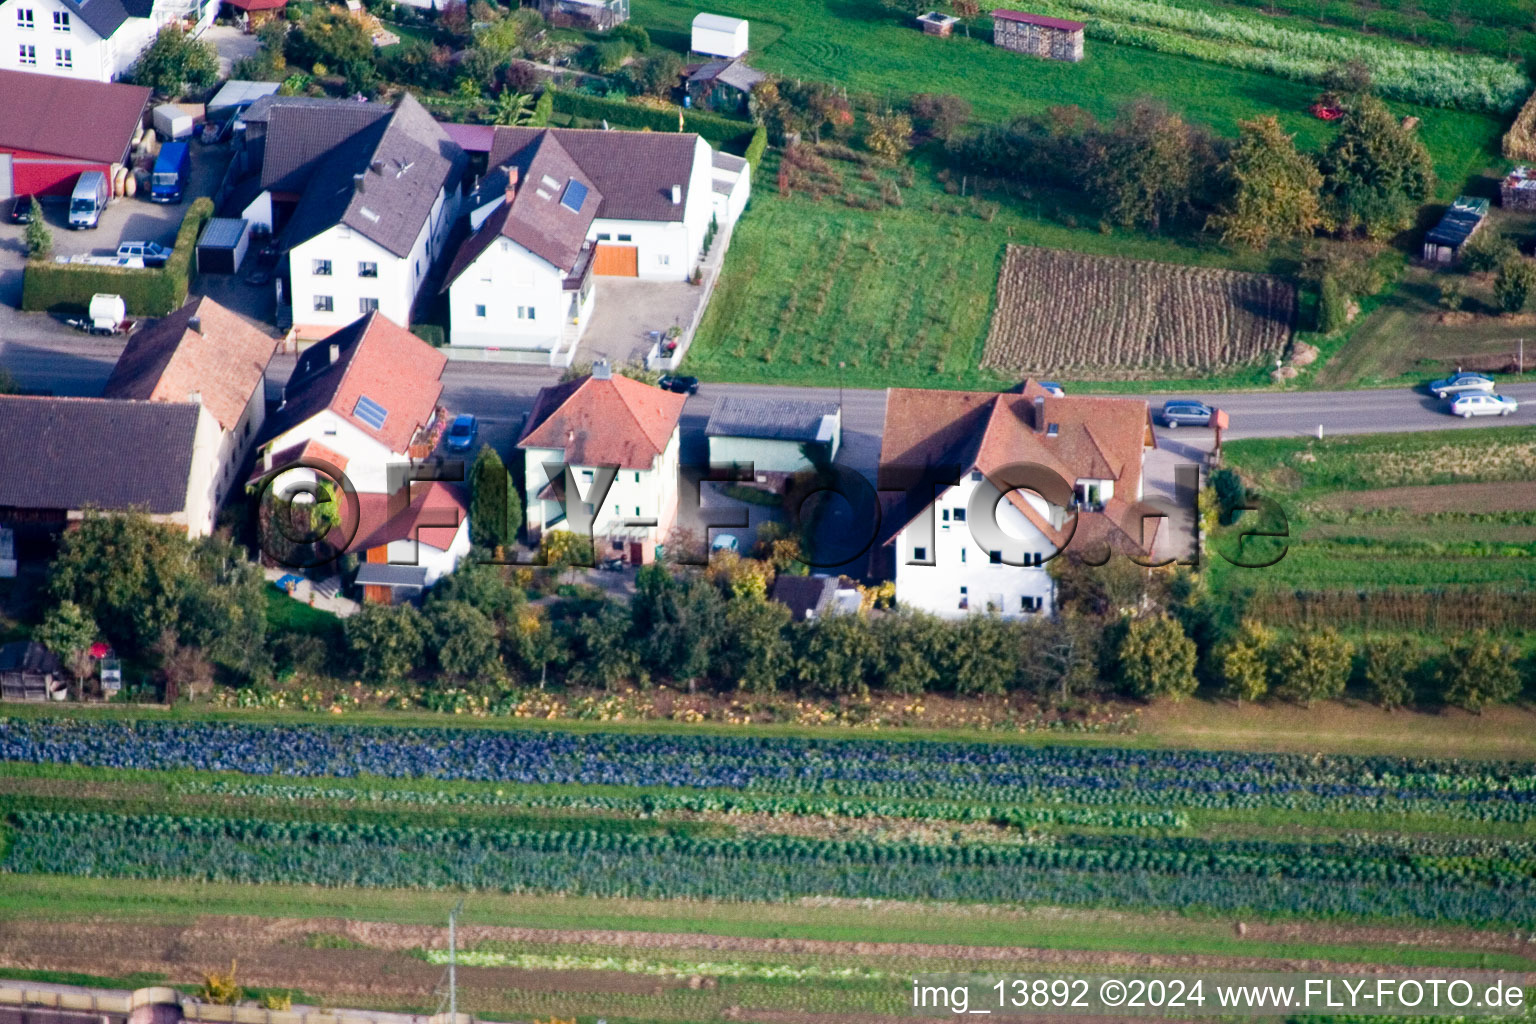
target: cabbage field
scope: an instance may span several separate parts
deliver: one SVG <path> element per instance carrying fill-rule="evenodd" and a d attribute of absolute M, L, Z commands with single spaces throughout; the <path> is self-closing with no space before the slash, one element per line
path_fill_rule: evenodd
<path fill-rule="evenodd" d="M 1 870 L 17 885 L 71 887 L 103 879 L 134 900 L 145 886 L 197 907 L 214 892 L 246 909 L 264 893 L 338 892 L 348 908 L 402 894 L 444 899 L 547 901 L 557 921 L 583 906 L 608 930 L 633 907 L 668 908 L 694 932 L 733 906 L 746 918 L 825 907 L 988 908 L 987 914 L 1114 915 L 1118 922 L 1272 922 L 1279 928 L 1410 935 L 1439 951 L 1401 953 L 1416 963 L 1468 963 L 1458 944 L 1528 929 L 1536 914 L 1536 775 L 1526 763 L 966 742 L 920 742 L 689 733 L 664 734 L 31 717 L 0 720 Z M 694 1020 L 733 1006 L 863 1011 L 891 1005 L 887 981 L 926 964 L 965 965 L 964 947 L 882 954 L 876 942 L 820 957 L 743 938 L 655 936 L 630 939 L 610 930 L 566 933 L 556 930 L 470 934 L 462 969 L 489 972 L 508 1013 L 613 1011 L 611 1000 L 638 976 L 661 980 L 638 1020 Z M 355 938 L 321 939 L 286 971 L 316 971 L 376 933 L 363 929 Z M 392 947 L 440 964 L 440 935 L 400 934 Z M 549 978 L 566 978 L 585 995 L 553 998 Z M 1039 942 L 1037 930 L 1025 930 L 992 946 Z M 143 969 L 128 943 L 120 970 Z M 640 935 L 658 911 L 629 925 Z"/>

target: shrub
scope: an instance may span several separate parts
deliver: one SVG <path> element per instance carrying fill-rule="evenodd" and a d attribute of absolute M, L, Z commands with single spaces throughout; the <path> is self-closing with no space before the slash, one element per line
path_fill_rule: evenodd
<path fill-rule="evenodd" d="M 1398 636 L 1371 640 L 1363 648 L 1363 673 L 1368 695 L 1372 702 L 1387 710 L 1392 710 L 1410 702 L 1413 694 L 1411 675 L 1421 664 L 1421 654 L 1418 646 L 1411 638 Z"/>
<path fill-rule="evenodd" d="M 390 683 L 403 679 L 420 664 L 425 644 L 425 627 L 419 612 L 411 605 L 385 606 L 370 604 L 346 620 L 344 630 L 346 644 L 356 671 L 370 681 Z"/>
<path fill-rule="evenodd" d="M 1340 330 L 1347 324 L 1350 296 L 1344 291 L 1337 278 L 1330 274 L 1323 277 L 1319 283 L 1318 320 L 1318 330 L 1325 334 L 1331 334 Z"/>
<path fill-rule="evenodd" d="M 434 347 L 441 348 L 445 343 L 445 331 L 439 324 L 416 324 L 411 327 L 411 333 Z"/>
<path fill-rule="evenodd" d="M 1521 690 L 1521 679 L 1518 667 L 1518 652 L 1511 644 L 1493 642 L 1486 632 L 1480 630 L 1453 645 L 1442 664 L 1439 676 L 1441 698 L 1448 704 L 1479 714 L 1487 704 L 1507 702 L 1515 698 Z"/>
<path fill-rule="evenodd" d="M 1451 311 L 1456 311 L 1461 309 L 1464 303 L 1466 295 L 1464 286 L 1458 281 L 1448 281 L 1440 286 L 1438 302 L 1441 308 Z"/>
<path fill-rule="evenodd" d="M 744 157 L 755 173 L 764 155 L 767 145 L 767 132 L 765 126 L 759 125 L 754 130 L 744 153 Z"/>
<path fill-rule="evenodd" d="M 678 111 L 657 109 L 630 103 L 623 100 L 564 90 L 552 92 L 552 108 L 554 112 L 595 121 L 607 120 L 612 126 L 675 133 L 678 129 Z M 722 147 L 746 142 L 753 128 L 749 123 L 699 111 L 684 112 L 684 130 L 698 133 L 713 145 Z"/>
<path fill-rule="evenodd" d="M 1334 699 L 1342 695 L 1350 673 L 1354 647 L 1330 628 L 1301 633 L 1280 647 L 1274 662 L 1275 693 L 1308 706 L 1315 700 Z"/>
<path fill-rule="evenodd" d="M 1214 649 L 1213 657 L 1217 674 L 1221 681 L 1221 692 L 1239 703 L 1244 700 L 1255 701 L 1262 699 L 1268 691 L 1274 635 L 1260 623 L 1252 620 L 1244 620 L 1233 634 L 1224 640 Z"/>
<path fill-rule="evenodd" d="M 1177 701 L 1193 694 L 1197 686 L 1195 671 L 1197 656 L 1196 648 L 1177 621 L 1165 615 L 1140 617 L 1129 624 L 1118 651 L 1121 676 L 1131 693 L 1142 698 L 1167 697 Z"/>
<path fill-rule="evenodd" d="M 1498 270 L 1508 260 L 1518 255 L 1518 251 L 1512 241 L 1500 233 L 1489 230 L 1474 236 L 1462 248 L 1460 258 L 1462 267 L 1469 272 L 1490 272 Z"/>
<path fill-rule="evenodd" d="M 1516 256 L 1501 264 L 1494 282 L 1494 293 L 1501 310 L 1507 313 L 1518 313 L 1526 308 L 1536 287 L 1536 265 L 1524 257 Z"/>

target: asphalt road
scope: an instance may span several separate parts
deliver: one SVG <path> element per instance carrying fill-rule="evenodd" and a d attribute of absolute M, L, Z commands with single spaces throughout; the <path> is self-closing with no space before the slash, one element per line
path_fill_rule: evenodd
<path fill-rule="evenodd" d="M 1536 384 L 1526 383 L 1500 389 L 1522 403 L 1513 417 L 1464 420 L 1446 415 L 1431 395 L 1406 389 L 1325 392 L 1243 393 L 1193 393 L 1184 397 L 1201 398 L 1228 411 L 1231 423 L 1226 439 L 1315 435 L 1320 425 L 1325 435 L 1443 429 L 1536 423 Z M 519 365 L 450 362 L 444 376 L 444 404 L 454 412 L 472 412 L 482 419 L 482 439 L 505 450 L 539 388 L 558 380 L 556 371 Z M 76 336 L 65 339 L 0 341 L 0 363 L 24 390 L 63 395 L 99 395 L 121 348 L 121 340 Z M 724 395 L 797 398 L 843 403 L 845 459 L 856 468 L 872 467 L 878 454 L 884 411 L 884 391 L 705 382 L 686 405 L 683 422 L 685 433 L 701 432 L 716 401 Z M 1158 433 L 1174 446 L 1203 451 L 1211 444 L 1211 431 L 1187 427 Z M 268 391 L 275 399 L 293 364 L 292 357 L 278 357 L 268 372 Z M 1155 408 L 1172 395 L 1145 395 Z"/>

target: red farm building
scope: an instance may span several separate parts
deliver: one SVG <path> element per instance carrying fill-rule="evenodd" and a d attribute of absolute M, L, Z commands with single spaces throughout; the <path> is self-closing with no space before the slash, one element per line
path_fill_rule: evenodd
<path fill-rule="evenodd" d="M 69 195 L 80 173 L 97 169 L 111 176 L 115 165 L 126 164 L 134 136 L 139 130 L 152 92 L 148 88 L 0 69 L 0 201 L 15 195 Z"/>

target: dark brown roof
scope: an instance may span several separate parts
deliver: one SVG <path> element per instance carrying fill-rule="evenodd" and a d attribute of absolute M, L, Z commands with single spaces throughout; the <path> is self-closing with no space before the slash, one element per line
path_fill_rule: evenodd
<path fill-rule="evenodd" d="M 264 374 L 278 342 L 209 298 L 198 298 L 131 337 L 103 391 L 104 397 L 166 402 L 188 402 L 195 393 L 225 431 L 236 429 L 256 390 L 264 388 Z"/>
<path fill-rule="evenodd" d="M 0 507 L 76 510 L 89 506 L 115 511 L 141 507 L 154 514 L 169 514 L 184 510 L 200 408 L 194 404 L 97 399 L 0 396 Z"/>
<path fill-rule="evenodd" d="M 497 187 L 504 193 L 516 178 L 513 201 L 503 203 L 487 217 L 479 230 L 462 244 L 445 278 L 443 288 L 447 288 L 499 237 L 506 237 L 566 273 L 570 273 L 580 259 L 587 232 L 604 196 L 554 137 L 546 133 L 514 155 L 510 166 L 492 170 L 481 187 L 482 194 L 491 195 Z"/>
<path fill-rule="evenodd" d="M 302 197 L 283 233 L 283 246 L 289 248 L 342 223 L 395 255 L 408 256 L 441 191 L 457 188 L 468 158 L 413 96 L 405 93 L 389 116 L 376 119 L 280 179 L 281 191 L 296 191 L 302 174 Z M 305 152 L 328 130 L 344 129 L 362 115 L 340 113 L 347 105 L 336 107 L 277 107 L 268 123 L 263 180 L 268 181 L 266 169 L 275 144 L 280 150 L 293 144 L 283 140 L 291 122 L 303 122 L 301 150 Z"/>
<path fill-rule="evenodd" d="M 299 358 L 285 388 L 283 405 L 269 418 L 265 436 L 274 438 L 325 410 L 331 410 L 396 453 L 405 453 L 417 431 L 431 420 L 442 391 L 441 376 L 447 361 L 445 355 L 374 310 L 307 349 Z M 358 416 L 359 400 L 364 398 L 386 411 L 382 427 L 377 427 Z"/>
<path fill-rule="evenodd" d="M 390 115 L 390 107 L 380 103 L 360 103 L 356 101 L 274 96 L 257 99 L 242 117 L 248 124 L 266 122 L 268 126 L 262 157 L 261 188 L 284 192 L 302 192 L 324 160 L 350 144 L 361 133 L 378 126 Z M 369 138 L 376 144 L 377 134 Z"/>
<path fill-rule="evenodd" d="M 797 576 L 780 574 L 776 578 L 770 594 L 771 599 L 790 608 L 793 621 L 805 621 L 811 613 L 819 616 L 830 605 L 837 590 L 838 580 L 830 576 Z"/>
<path fill-rule="evenodd" d="M 561 449 L 568 464 L 582 466 L 617 466 L 628 469 L 650 469 L 671 440 L 687 398 L 619 375 L 606 378 L 590 376 L 540 389 L 525 432 L 517 446 Z"/>
<path fill-rule="evenodd" d="M 647 132 L 517 127 L 497 127 L 487 166 L 497 169 L 518 159 L 520 153 L 544 135 L 554 137 L 604 196 L 596 215 L 604 218 L 655 221 L 681 221 L 687 201 L 698 136 L 692 133 Z M 681 187 L 682 203 L 672 203 L 672 187 Z"/>
<path fill-rule="evenodd" d="M 934 486 L 951 483 L 974 469 L 990 475 L 1012 465 L 1031 463 L 1051 468 L 1070 485 L 1083 478 L 1116 480 L 1116 500 L 1102 513 L 1080 513 L 1078 531 L 1130 534 L 1122 526 L 1141 484 L 1143 447 L 1155 444 L 1147 401 L 1097 396 L 1054 397 L 1032 380 L 1009 393 L 995 394 L 918 389 L 890 389 L 887 393 L 885 425 L 880 460 L 880 489 L 887 494 L 881 540 L 887 542 L 934 501 Z M 1051 526 L 1018 492 L 1010 492 L 1009 501 L 1057 546 L 1074 535 Z M 1087 520 L 1106 514 L 1110 522 L 1090 525 Z"/>
<path fill-rule="evenodd" d="M 122 161 L 140 124 L 152 92 L 149 88 L 27 72 L 0 70 L 0 146 L 105 163 Z"/>
<path fill-rule="evenodd" d="M 20 672 L 28 674 L 59 674 L 63 671 L 59 659 L 40 642 L 19 640 L 0 646 L 0 672 Z"/>
<path fill-rule="evenodd" d="M 1002 20 L 1029 24 L 1071 32 L 1082 31 L 1085 27 L 1085 23 L 1081 22 L 1034 14 L 1008 9 L 1000 9 L 992 11 L 992 17 L 996 20 Z"/>

